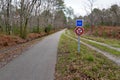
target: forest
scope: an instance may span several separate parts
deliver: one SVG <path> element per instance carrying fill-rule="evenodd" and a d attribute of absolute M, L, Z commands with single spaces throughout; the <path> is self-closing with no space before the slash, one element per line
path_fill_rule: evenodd
<path fill-rule="evenodd" d="M 1 0 L 0 3 L 0 33 L 4 33 L 8 35 L 17 35 L 21 37 L 22 38 L 26 38 L 27 34 L 30 33 L 40 33 L 41 30 L 48 32 L 52 29 L 57 30 L 60 28 L 64 28 L 64 27 L 66 24 L 66 17 L 64 12 L 65 8 L 63 0 Z"/>
<path fill-rule="evenodd" d="M 94 0 L 86 0 L 88 1 L 85 5 L 87 6 L 83 9 L 85 10 L 87 14 L 84 16 L 76 16 L 72 7 L 67 7 L 65 4 L 64 0 L 0 0 L 0 37 L 1 45 L 9 45 L 8 42 L 10 43 L 12 43 L 8 41 L 13 41 L 16 36 L 17 36 L 17 39 L 14 40 L 19 43 L 26 41 L 17 41 L 20 39 L 30 40 L 43 36 L 52 32 L 58 31 L 58 30 L 66 28 L 74 28 L 76 19 L 82 19 L 84 20 L 84 24 L 85 32 L 89 34 L 92 34 L 96 36 L 101 36 L 115 38 L 120 39 L 120 27 L 119 29 L 120 23 L 120 7 L 118 4 L 114 4 L 110 7 L 106 9 L 104 9 L 94 8 Z M 12 40 L 10 40 L 11 38 L 12 35 Z"/>

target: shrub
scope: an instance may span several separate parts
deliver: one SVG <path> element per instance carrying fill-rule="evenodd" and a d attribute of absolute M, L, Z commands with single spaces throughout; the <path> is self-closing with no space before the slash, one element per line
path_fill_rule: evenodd
<path fill-rule="evenodd" d="M 105 39 L 107 36 L 107 32 L 103 31 L 102 34 L 102 35 Z"/>
<path fill-rule="evenodd" d="M 37 26 L 33 27 L 33 28 L 32 32 L 35 33 L 39 33 L 40 31 L 39 27 Z"/>
<path fill-rule="evenodd" d="M 85 28 L 89 28 L 91 26 L 89 24 L 85 24 L 84 27 Z"/>
<path fill-rule="evenodd" d="M 94 36 L 98 36 L 99 34 L 97 30 L 93 33 Z"/>
<path fill-rule="evenodd" d="M 20 28 L 17 26 L 13 26 L 12 30 L 12 34 L 17 35 L 21 34 L 20 33 Z"/>
<path fill-rule="evenodd" d="M 116 31 L 112 31 L 112 36 L 115 37 L 116 37 L 117 33 Z"/>
<path fill-rule="evenodd" d="M 47 28 L 46 26 L 44 31 L 47 33 L 49 33 L 52 29 L 52 25 L 48 25 Z"/>

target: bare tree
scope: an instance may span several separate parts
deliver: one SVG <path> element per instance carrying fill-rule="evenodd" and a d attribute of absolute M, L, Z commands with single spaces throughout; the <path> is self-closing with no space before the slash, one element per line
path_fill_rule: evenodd
<path fill-rule="evenodd" d="M 10 23 L 10 8 L 12 1 L 13 0 L 1 0 L 1 5 L 3 13 L 5 25 L 6 25 L 6 33 L 10 35 L 11 28 Z"/>
<path fill-rule="evenodd" d="M 20 36 L 24 38 L 26 37 L 27 29 L 28 22 L 32 14 L 32 12 L 36 5 L 38 1 L 41 1 L 39 0 L 28 0 L 30 1 L 26 0 L 21 0 L 20 3 Z M 40 5 L 39 4 L 39 6 L 40 6 Z"/>
<path fill-rule="evenodd" d="M 12 29 L 12 31 L 15 31 L 14 27 L 15 28 L 16 28 L 18 32 L 17 31 L 18 35 L 19 35 L 23 38 L 25 38 L 27 33 L 28 27 L 30 30 L 29 25 L 31 28 L 31 32 L 33 28 L 31 27 L 37 26 L 36 28 L 40 29 L 38 28 L 41 26 L 45 27 L 44 28 L 49 25 L 53 25 L 51 26 L 56 27 L 56 25 L 54 24 L 56 21 L 54 20 L 58 20 L 58 21 L 60 20 L 55 18 L 60 15 L 56 15 L 57 12 L 58 14 L 58 12 L 63 10 L 64 6 L 64 1 L 62 0 L 0 0 L 0 19 L 1 19 L 0 23 L 1 23 L 0 25 L 4 26 L 4 25 L 6 26 L 6 30 L 7 34 L 10 34 Z M 62 18 L 65 17 L 63 18 L 67 17 L 62 13 L 61 15 L 63 15 Z M 60 25 L 57 25 L 57 27 L 58 26 Z"/>
<path fill-rule="evenodd" d="M 94 23 L 94 18 L 92 13 L 94 8 L 94 4 L 96 0 L 87 0 L 87 2 L 85 2 L 85 6 L 86 4 L 85 9 L 88 15 L 89 13 L 90 17 L 89 15 L 90 19 L 89 17 L 90 20 L 90 24 L 91 30 L 90 30 L 92 34 Z"/>
<path fill-rule="evenodd" d="M 118 22 L 120 18 L 119 9 L 120 9 L 118 5 L 116 4 L 111 6 L 110 11 L 114 14 L 112 16 L 116 19 L 112 19 L 115 20 L 113 22 L 114 26 L 118 25 L 120 23 Z"/>

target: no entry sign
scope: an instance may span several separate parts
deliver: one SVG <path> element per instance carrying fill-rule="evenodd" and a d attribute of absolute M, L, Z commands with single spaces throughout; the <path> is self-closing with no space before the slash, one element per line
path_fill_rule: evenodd
<path fill-rule="evenodd" d="M 83 34 L 84 30 L 82 27 L 76 27 L 74 31 L 75 31 L 75 33 L 79 36 Z"/>

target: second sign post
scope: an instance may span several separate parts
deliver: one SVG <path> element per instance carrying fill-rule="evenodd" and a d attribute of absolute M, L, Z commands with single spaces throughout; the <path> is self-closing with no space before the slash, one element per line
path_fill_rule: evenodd
<path fill-rule="evenodd" d="M 82 19 L 78 19 L 77 21 L 76 19 L 76 25 L 75 32 L 77 36 L 78 34 L 78 52 L 80 52 L 80 37 L 84 32 L 83 24 L 83 20 Z"/>

